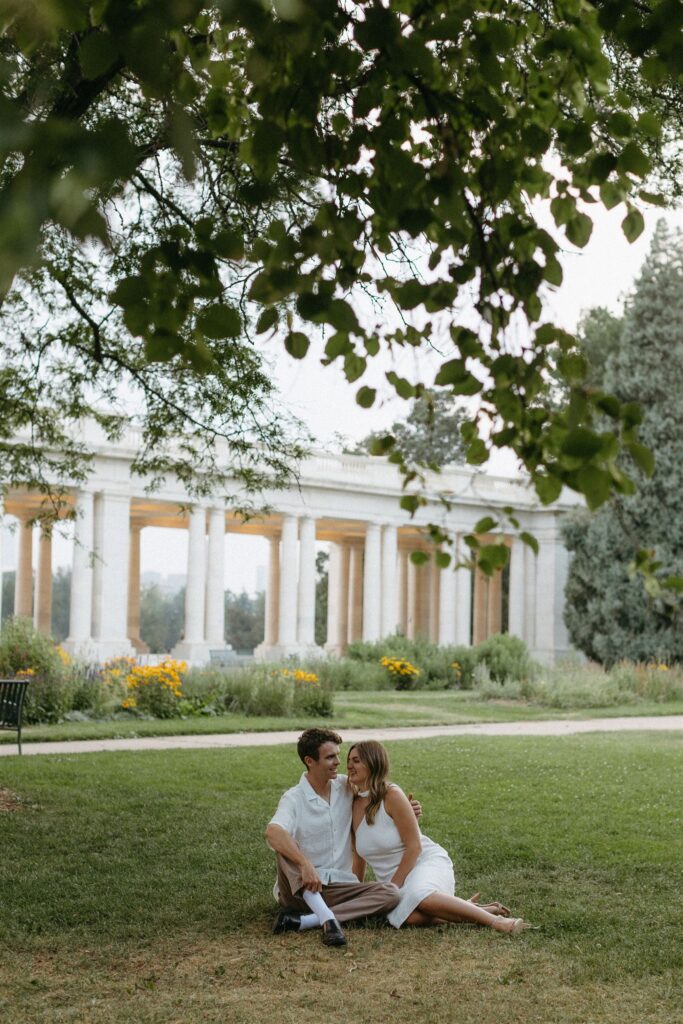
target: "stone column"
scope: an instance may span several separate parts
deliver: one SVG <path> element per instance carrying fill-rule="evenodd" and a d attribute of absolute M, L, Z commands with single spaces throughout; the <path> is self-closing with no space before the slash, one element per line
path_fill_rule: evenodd
<path fill-rule="evenodd" d="M 279 535 L 269 535 L 269 551 L 268 576 L 265 597 L 264 622 L 264 641 L 254 650 L 254 655 L 257 660 L 267 660 L 273 656 L 273 652 L 278 642 L 280 563 L 280 540 Z"/>
<path fill-rule="evenodd" d="M 456 643 L 461 645 L 470 646 L 471 642 L 472 579 L 472 573 L 467 567 L 455 570 L 456 582 Z M 461 558 L 462 540 L 458 537 L 456 545 L 456 562 Z"/>
<path fill-rule="evenodd" d="M 502 571 L 498 570 L 488 580 L 487 605 L 487 636 L 501 633 L 502 623 Z"/>
<path fill-rule="evenodd" d="M 282 533 L 281 568 L 279 596 L 278 648 L 281 656 L 285 657 L 296 650 L 297 638 L 298 578 L 298 518 L 293 515 L 284 515 L 282 519 Z"/>
<path fill-rule="evenodd" d="M 348 642 L 353 642 L 362 639 L 363 599 L 363 587 L 364 583 L 363 570 L 363 552 L 361 547 L 355 544 L 350 547 L 350 563 L 349 574 L 350 578 L 349 591 L 348 626 Z"/>
<path fill-rule="evenodd" d="M 418 628 L 418 567 L 408 556 L 406 583 L 406 606 L 407 610 L 406 623 L 406 636 L 412 640 L 416 639 Z"/>
<path fill-rule="evenodd" d="M 208 514 L 208 548 L 206 582 L 206 618 L 205 622 L 206 640 L 211 649 L 222 649 L 226 647 L 225 636 L 225 604 L 224 583 L 225 561 L 225 514 L 223 509 L 211 508 Z"/>
<path fill-rule="evenodd" d="M 408 574 L 409 552 L 406 548 L 400 548 L 398 554 L 398 609 L 399 629 L 403 635 L 407 635 L 408 611 Z"/>
<path fill-rule="evenodd" d="M 128 587 L 130 535 L 130 499 L 128 495 L 106 492 L 97 495 L 95 502 L 95 569 L 93 583 L 93 647 L 97 657 L 103 660 L 113 657 L 133 654 L 133 649 L 127 636 L 128 622 Z"/>
<path fill-rule="evenodd" d="M 175 657 L 197 664 L 204 664 L 208 659 L 209 646 L 206 642 L 205 632 L 206 565 L 207 561 L 206 536 L 206 510 L 199 506 L 192 506 L 187 517 L 188 529 L 188 542 L 184 636 L 173 652 Z"/>
<path fill-rule="evenodd" d="M 526 641 L 525 626 L 525 591 L 526 587 L 525 574 L 525 544 L 517 538 L 513 538 L 510 551 L 510 564 L 508 610 L 509 619 L 508 624 L 508 632 Z"/>
<path fill-rule="evenodd" d="M 441 646 L 456 644 L 457 572 L 450 567 L 439 570 L 439 606 L 438 629 L 438 642 Z"/>
<path fill-rule="evenodd" d="M 339 588 L 341 561 L 341 549 L 339 543 L 331 542 L 330 547 L 328 566 L 328 592 L 327 615 L 327 633 L 325 645 L 325 650 L 331 653 L 338 654 L 339 620 Z"/>
<path fill-rule="evenodd" d="M 564 612 L 564 590 L 567 577 L 569 558 L 559 532 L 559 517 L 551 512 L 552 518 L 547 528 L 534 530 L 539 542 L 539 551 L 536 576 L 536 623 L 535 648 L 532 653 L 539 660 L 546 663 L 553 663 L 569 652 L 570 647 L 563 616 Z"/>
<path fill-rule="evenodd" d="M 396 632 L 398 625 L 397 565 L 397 530 L 395 526 L 385 525 L 382 531 L 382 598 L 381 621 L 381 634 L 384 638 Z"/>
<path fill-rule="evenodd" d="M 18 520 L 17 556 L 15 581 L 14 616 L 31 617 L 32 611 L 32 563 L 33 527 L 23 519 Z"/>
<path fill-rule="evenodd" d="M 429 638 L 430 634 L 429 607 L 430 583 L 429 566 L 427 562 L 417 566 L 416 583 L 416 635 L 425 638 Z"/>
<path fill-rule="evenodd" d="M 312 650 L 315 646 L 315 604 L 316 590 L 315 543 L 316 527 L 315 520 L 309 516 L 301 519 L 299 530 L 299 593 L 297 631 L 297 640 L 299 645 Z"/>
<path fill-rule="evenodd" d="M 87 657 L 91 655 L 92 638 L 94 531 L 94 498 L 91 492 L 79 491 L 75 498 L 75 509 L 74 538 L 70 600 L 69 635 L 64 644 L 65 649 L 76 656 Z"/>
<path fill-rule="evenodd" d="M 429 638 L 432 643 L 438 643 L 439 629 L 439 612 L 440 580 L 441 572 L 433 558 L 428 562 L 429 576 Z"/>
<path fill-rule="evenodd" d="M 140 554 L 142 525 L 131 524 L 130 533 L 129 567 L 128 588 L 128 637 L 137 654 L 148 653 L 149 648 L 142 640 L 140 634 L 140 610 L 141 604 L 140 585 Z"/>
<path fill-rule="evenodd" d="M 35 582 L 34 611 L 34 629 L 46 635 L 50 635 L 52 626 L 52 536 L 40 530 L 39 537 L 37 568 Z"/>
<path fill-rule="evenodd" d="M 474 598 L 473 607 L 473 642 L 476 646 L 488 637 L 489 586 L 489 579 L 479 568 L 475 568 L 473 575 Z"/>
<path fill-rule="evenodd" d="M 4 502 L 0 491 L 0 623 L 2 620 L 2 606 L 3 584 L 4 577 L 3 574 L 3 550 L 4 528 Z"/>
<path fill-rule="evenodd" d="M 362 637 L 365 642 L 372 642 L 379 639 L 381 627 L 381 533 L 379 525 L 372 523 L 368 523 L 366 529 L 363 572 L 363 620 Z"/>
<path fill-rule="evenodd" d="M 350 562 L 351 551 L 349 543 L 345 542 L 340 545 L 339 566 L 339 580 L 338 605 L 339 609 L 338 620 L 337 649 L 340 655 L 344 654 L 348 645 L 349 623 Z"/>

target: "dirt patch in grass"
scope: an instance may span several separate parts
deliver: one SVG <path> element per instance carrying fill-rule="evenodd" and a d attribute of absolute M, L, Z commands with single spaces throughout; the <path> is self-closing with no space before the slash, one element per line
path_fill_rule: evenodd
<path fill-rule="evenodd" d="M 316 1017 L 332 1024 L 355 1022 L 430 1024 L 479 1024 L 483 1021 L 504 1020 L 509 1024 L 669 1024 L 676 1016 L 675 978 L 663 976 L 613 980 L 577 979 L 570 959 L 553 951 L 541 933 L 512 939 L 476 929 L 458 928 L 417 932 L 352 928 L 345 951 L 324 949 L 317 933 L 273 937 L 261 921 L 240 933 L 206 941 L 188 937 L 163 938 L 140 949 L 73 949 L 69 953 L 25 953 L 9 967 L 0 965 L 0 1011 L 4 1024 L 55 1024 L 92 1021 L 98 1024 L 185 1024 L 192 1019 L 207 1024 L 250 1024 L 259 1019 L 281 1024 L 299 1024 L 315 1010 Z"/>
<path fill-rule="evenodd" d="M 19 795 L 6 788 L 0 787 L 0 813 L 5 812 L 16 812 L 25 809 L 25 805 Z"/>

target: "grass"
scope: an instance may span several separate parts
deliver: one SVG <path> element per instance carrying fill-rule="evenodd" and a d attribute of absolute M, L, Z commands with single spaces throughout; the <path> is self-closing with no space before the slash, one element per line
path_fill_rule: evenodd
<path fill-rule="evenodd" d="M 325 950 L 316 934 L 271 936 L 273 861 L 263 842 L 263 829 L 282 789 L 297 780 L 300 770 L 292 748 L 127 753 L 7 759 L 2 764 L 0 891 L 0 1018 L 4 1024 L 187 1024 L 240 1024 L 260 1020 L 296 1024 L 312 1013 L 332 1024 L 352 1021 L 479 1024 L 500 1019 L 510 1024 L 668 1024 L 679 1019 L 683 952 L 680 940 L 680 903 L 683 885 L 682 803 L 676 782 L 683 767 L 683 737 L 673 733 L 635 733 L 547 739 L 466 738 L 390 743 L 394 779 L 418 794 L 425 808 L 424 831 L 451 850 L 459 877 L 458 892 L 502 899 L 541 928 L 514 939 L 465 927 L 410 932 L 376 928 L 352 929 L 347 951 Z"/>
<path fill-rule="evenodd" d="M 476 700 L 470 691 L 446 691 L 385 691 L 371 692 L 341 691 L 334 695 L 335 713 L 329 724 L 341 730 L 350 728 L 458 724 L 536 720 L 683 714 L 682 702 L 642 702 L 602 707 L 585 707 L 578 709 L 549 709 L 520 700 L 508 701 Z M 220 716 L 149 720 L 132 718 L 128 720 L 72 722 L 26 726 L 22 734 L 26 742 L 222 733 L 282 730 L 300 730 L 320 723 L 320 719 L 306 717 L 248 716 L 241 714 L 225 714 Z M 15 733 L 0 733 L 0 743 L 16 743 Z"/>

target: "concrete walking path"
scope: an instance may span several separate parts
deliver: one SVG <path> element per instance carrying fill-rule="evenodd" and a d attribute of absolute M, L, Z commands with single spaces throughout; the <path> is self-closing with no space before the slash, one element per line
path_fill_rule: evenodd
<path fill-rule="evenodd" d="M 356 742 L 363 739 L 376 739 L 382 741 L 458 736 L 565 736 L 595 732 L 640 731 L 683 731 L 683 715 L 669 716 L 628 717 L 575 720 L 542 720 L 517 722 L 387 728 L 374 728 L 342 730 L 344 742 Z M 231 748 L 295 744 L 300 732 L 296 731 L 262 732 L 171 736 L 23 743 L 23 753 L 27 755 L 57 755 L 114 751 Z M 17 756 L 16 744 L 2 744 L 0 748 L 0 756 Z"/>

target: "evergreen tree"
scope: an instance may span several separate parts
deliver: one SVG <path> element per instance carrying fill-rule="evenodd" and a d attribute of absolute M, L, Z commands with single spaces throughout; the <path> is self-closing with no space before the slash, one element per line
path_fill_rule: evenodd
<path fill-rule="evenodd" d="M 640 402 L 645 413 L 639 436 L 655 455 L 654 473 L 648 477 L 647 454 L 635 444 L 631 452 L 638 468 L 626 467 L 638 483 L 638 492 L 614 498 L 596 513 L 577 512 L 565 525 L 565 540 L 573 556 L 566 592 L 567 602 L 566 619 L 572 641 L 591 658 L 610 664 L 622 658 L 637 660 L 683 660 L 682 595 L 666 585 L 669 575 L 683 575 L 683 393 L 678 384 L 683 377 L 683 235 L 669 232 L 663 220 L 658 226 L 650 252 L 620 326 L 618 345 L 607 339 L 615 324 L 606 333 L 604 317 L 584 321 L 584 328 L 596 350 L 601 342 L 609 348 L 600 380 L 595 383 L 614 393 L 623 403 Z M 647 590 L 631 568 L 639 549 L 653 550 L 660 565 Z M 600 358 L 595 358 L 591 371 L 599 376 Z M 591 344 L 585 350 L 590 356 Z"/>
<path fill-rule="evenodd" d="M 468 421 L 469 417 L 449 390 L 427 389 L 413 402 L 408 416 L 393 423 L 389 430 L 394 439 L 394 450 L 398 451 L 405 462 L 410 465 L 432 465 L 441 468 L 447 465 L 465 462 L 466 446 L 461 431 L 462 425 Z M 373 451 L 382 434 L 372 433 L 359 444 L 360 452 Z"/>
<path fill-rule="evenodd" d="M 244 590 L 239 594 L 235 594 L 228 590 L 225 594 L 226 634 L 226 640 L 236 652 L 245 653 L 250 653 L 264 640 L 265 602 L 265 595 L 262 591 L 254 597 L 249 596 Z"/>

